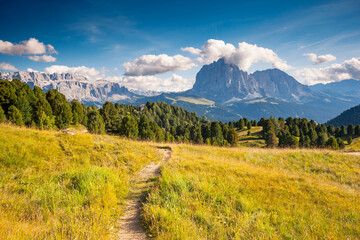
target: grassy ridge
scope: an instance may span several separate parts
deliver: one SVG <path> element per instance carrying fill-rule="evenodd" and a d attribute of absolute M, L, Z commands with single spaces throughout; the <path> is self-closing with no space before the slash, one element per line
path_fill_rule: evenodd
<path fill-rule="evenodd" d="M 145 207 L 145 218 L 151 233 L 159 239 L 358 239 L 360 232 L 360 157 L 345 155 L 331 151 L 307 150 L 284 150 L 219 148 L 213 147 L 178 145 L 173 147 L 172 161 L 168 163 L 164 169 L 158 186 L 150 196 L 149 201 Z"/>
<path fill-rule="evenodd" d="M 145 165 L 151 161 L 158 161 L 161 157 L 149 143 L 131 141 L 110 136 L 102 136 L 80 133 L 73 135 L 52 131 L 40 131 L 0 124 L 0 237 L 7 239 L 100 239 L 109 238 L 109 230 L 120 214 L 123 201 L 129 190 L 129 183 L 133 175 Z"/>

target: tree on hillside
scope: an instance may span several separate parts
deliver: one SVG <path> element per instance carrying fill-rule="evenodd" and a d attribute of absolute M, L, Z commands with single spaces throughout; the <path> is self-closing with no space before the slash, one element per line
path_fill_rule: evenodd
<path fill-rule="evenodd" d="M 74 99 L 71 103 L 71 107 L 73 115 L 73 124 L 82 123 L 84 122 L 85 112 L 84 114 L 84 109 L 82 105 L 78 100 Z"/>
<path fill-rule="evenodd" d="M 299 142 L 299 146 L 303 148 L 309 148 L 311 144 L 310 138 L 306 135 L 304 134 L 300 136 Z"/>
<path fill-rule="evenodd" d="M 3 109 L 5 113 L 6 114 L 7 114 L 9 107 L 14 104 L 17 98 L 16 95 L 16 90 L 14 86 L 9 81 L 0 79 L 0 105 Z"/>
<path fill-rule="evenodd" d="M 327 128 L 328 133 L 332 135 L 336 134 L 335 133 L 335 127 L 333 125 L 329 125 Z"/>
<path fill-rule="evenodd" d="M 88 113 L 88 120 L 87 127 L 90 133 L 101 134 L 105 132 L 105 125 L 101 116 L 97 110 L 93 110 Z"/>
<path fill-rule="evenodd" d="M 235 146 L 237 144 L 238 140 L 238 135 L 234 128 L 231 128 L 228 132 L 227 137 L 226 139 L 229 144 L 233 146 Z"/>
<path fill-rule="evenodd" d="M 274 131 L 269 131 L 271 132 L 267 132 L 266 135 L 265 142 L 267 147 L 271 148 L 276 147 L 277 143 L 277 139 Z"/>
<path fill-rule="evenodd" d="M 201 128 L 202 137 L 204 140 L 209 139 L 211 138 L 211 134 L 210 127 L 208 124 L 203 124 L 202 123 Z"/>
<path fill-rule="evenodd" d="M 138 125 L 138 135 L 140 139 L 147 140 L 151 140 L 155 139 L 155 135 L 150 126 L 150 122 L 148 118 L 145 114 L 142 114 L 140 117 L 140 119 Z"/>
<path fill-rule="evenodd" d="M 349 126 L 348 124 L 347 131 L 348 136 L 349 135 L 353 135 L 355 133 L 355 129 L 353 125 L 351 123 Z"/>
<path fill-rule="evenodd" d="M 102 115 L 105 125 L 106 132 L 107 131 L 111 132 L 115 132 L 118 130 L 119 118 L 118 110 L 115 108 L 114 104 L 110 102 L 106 102 L 100 110 L 100 114 Z"/>
<path fill-rule="evenodd" d="M 345 144 L 343 140 L 340 138 L 338 138 L 337 141 L 340 149 L 344 149 L 345 148 Z"/>
<path fill-rule="evenodd" d="M 326 147 L 329 147 L 335 150 L 339 148 L 338 142 L 337 141 L 335 137 L 334 136 L 330 136 L 328 140 L 326 145 L 328 146 Z"/>
<path fill-rule="evenodd" d="M 219 123 L 220 122 L 214 121 L 212 122 L 211 123 L 210 129 L 211 133 L 211 138 L 214 144 L 220 146 L 223 144 L 223 136 L 221 127 Z"/>
<path fill-rule="evenodd" d="M 6 118 L 5 117 L 5 113 L 0 104 L 0 123 L 4 122 Z"/>
<path fill-rule="evenodd" d="M 322 148 L 326 147 L 327 142 L 328 138 L 326 133 L 321 133 L 318 135 L 317 142 L 317 147 Z"/>
<path fill-rule="evenodd" d="M 237 123 L 237 127 L 241 130 L 244 128 L 245 124 L 244 119 L 240 119 Z"/>
<path fill-rule="evenodd" d="M 52 89 L 47 92 L 46 97 L 52 109 L 53 113 L 55 117 L 55 125 L 60 129 L 62 129 L 68 127 L 71 123 L 73 119 L 71 108 L 64 95 L 60 93 L 56 90 Z"/>
<path fill-rule="evenodd" d="M 127 116 L 122 119 L 122 120 L 120 128 L 120 134 L 127 137 L 134 139 L 136 139 L 138 136 L 138 124 L 136 120 L 131 116 Z"/>
<path fill-rule="evenodd" d="M 15 105 L 11 105 L 9 108 L 8 113 L 8 117 L 7 117 L 9 121 L 19 126 L 25 125 L 24 124 L 21 112 L 19 110 Z"/>
<path fill-rule="evenodd" d="M 360 136 L 360 125 L 357 125 L 355 128 L 355 135 Z"/>
<path fill-rule="evenodd" d="M 252 127 L 252 126 L 251 122 L 248 122 L 247 124 L 247 128 L 249 131 Z"/>

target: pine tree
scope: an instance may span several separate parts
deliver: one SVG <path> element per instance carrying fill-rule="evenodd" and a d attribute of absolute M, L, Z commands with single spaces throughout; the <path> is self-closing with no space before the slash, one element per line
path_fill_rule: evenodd
<path fill-rule="evenodd" d="M 233 146 L 235 146 L 237 144 L 238 140 L 238 135 L 234 128 L 231 128 L 228 132 L 227 137 L 226 139 L 229 144 Z"/>
<path fill-rule="evenodd" d="M 87 127 L 88 128 L 89 132 L 97 134 L 103 134 L 105 131 L 105 125 L 101 116 L 97 110 L 93 110 L 89 112 L 87 118 L 88 118 L 88 122 Z"/>
<path fill-rule="evenodd" d="M 337 141 L 340 149 L 344 149 L 345 148 L 345 144 L 343 140 L 340 138 L 338 138 Z"/>
<path fill-rule="evenodd" d="M 0 104 L 0 123 L 4 122 L 6 120 L 4 111 L 1 106 Z"/>
<path fill-rule="evenodd" d="M 272 148 L 276 146 L 277 142 L 276 136 L 274 131 L 269 131 L 271 132 L 267 132 L 266 136 L 265 141 L 267 147 Z"/>
<path fill-rule="evenodd" d="M 330 136 L 327 142 L 326 146 L 335 150 L 339 148 L 339 147 L 338 143 L 335 137 L 334 136 Z"/>
<path fill-rule="evenodd" d="M 148 118 L 145 114 L 142 114 L 140 117 L 139 123 L 138 126 L 138 134 L 140 139 L 146 140 L 150 140 L 155 139 L 155 135 L 153 131 L 151 130 L 150 126 L 150 122 Z"/>
<path fill-rule="evenodd" d="M 223 136 L 221 127 L 219 123 L 220 122 L 214 121 L 212 122 L 211 123 L 210 129 L 211 133 L 211 139 L 215 139 L 213 140 L 213 144 L 215 141 L 215 145 L 221 146 L 223 143 Z"/>
<path fill-rule="evenodd" d="M 349 135 L 353 135 L 355 133 L 355 129 L 353 125 L 351 123 L 349 126 L 348 124 L 347 131 L 348 136 Z"/>
<path fill-rule="evenodd" d="M 9 107 L 8 114 L 8 120 L 13 123 L 19 126 L 20 126 L 24 125 L 23 118 L 21 113 L 18 108 L 14 105 L 12 105 Z"/>
<path fill-rule="evenodd" d="M 138 136 L 138 124 L 136 120 L 131 116 L 127 116 L 122 119 L 122 120 L 120 128 L 120 134 L 127 137 L 134 139 L 136 139 Z"/>
<path fill-rule="evenodd" d="M 103 119 L 104 119 L 105 127 L 106 131 L 111 132 L 117 132 L 118 128 L 117 124 L 119 119 L 119 116 L 118 111 L 115 107 L 113 103 L 109 102 L 106 102 L 100 110 L 100 113 Z"/>
<path fill-rule="evenodd" d="M 75 99 L 73 101 L 72 99 L 71 106 L 72 112 L 74 116 L 73 119 L 73 124 L 82 123 L 83 123 L 85 114 L 84 111 L 83 107 L 79 101 Z"/>
<path fill-rule="evenodd" d="M 327 141 L 328 139 L 326 133 L 321 133 L 318 135 L 317 142 L 317 147 L 321 148 L 326 147 Z"/>
<path fill-rule="evenodd" d="M 357 125 L 355 128 L 355 135 L 360 136 L 360 125 Z"/>
<path fill-rule="evenodd" d="M 251 123 L 249 121 L 247 124 L 247 128 L 249 131 L 252 127 Z"/>
<path fill-rule="evenodd" d="M 332 135 L 336 134 L 335 133 L 335 127 L 333 125 L 329 125 L 327 128 L 328 133 Z"/>
<path fill-rule="evenodd" d="M 311 143 L 310 138 L 306 135 L 301 135 L 299 142 L 299 146 L 305 148 L 309 148 Z"/>

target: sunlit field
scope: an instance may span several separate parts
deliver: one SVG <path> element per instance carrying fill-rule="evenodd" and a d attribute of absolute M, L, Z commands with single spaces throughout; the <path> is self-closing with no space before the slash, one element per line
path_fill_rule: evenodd
<path fill-rule="evenodd" d="M 41 131 L 0 124 L 0 239 L 105 239 L 110 238 L 110 230 L 121 214 L 125 196 L 128 194 L 130 180 L 137 171 L 151 161 L 158 161 L 161 157 L 155 148 L 148 143 L 132 141 L 105 135 L 93 135 L 85 133 L 78 133 L 74 135 L 53 131 Z"/>
<path fill-rule="evenodd" d="M 246 148 L 225 148 L 201 146 L 175 145 L 173 149 L 172 159 L 164 168 L 157 187 L 151 194 L 145 208 L 144 216 L 149 230 L 156 239 L 360 239 L 360 157 L 327 150 L 298 150 Z"/>

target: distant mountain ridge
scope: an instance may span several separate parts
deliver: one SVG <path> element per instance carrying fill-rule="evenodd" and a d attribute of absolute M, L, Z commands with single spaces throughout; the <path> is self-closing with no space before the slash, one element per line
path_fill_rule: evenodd
<path fill-rule="evenodd" d="M 32 87 L 37 86 L 46 91 L 52 89 L 56 89 L 64 95 L 68 100 L 77 99 L 85 103 L 89 103 L 97 105 L 104 103 L 107 101 L 116 102 L 122 102 L 126 103 L 139 97 L 137 94 L 131 92 L 126 88 L 117 83 L 103 80 L 98 80 L 94 82 L 90 82 L 84 76 L 67 73 L 58 74 L 58 73 L 49 74 L 36 72 L 16 72 L 12 73 L 0 71 L 0 79 L 6 79 L 10 80 L 15 79 L 19 79 L 23 82 L 28 84 Z"/>
<path fill-rule="evenodd" d="M 347 96 L 360 96 L 360 80 L 350 79 L 346 79 L 348 80 L 343 80 L 338 82 L 334 82 L 326 84 L 319 83 L 309 87 L 312 91 L 316 92 L 331 93 L 341 94 Z"/>

